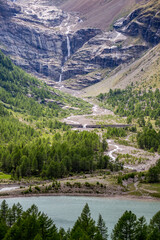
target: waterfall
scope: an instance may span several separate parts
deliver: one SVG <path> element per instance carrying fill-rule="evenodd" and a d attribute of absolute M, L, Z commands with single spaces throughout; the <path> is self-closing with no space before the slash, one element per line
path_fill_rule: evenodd
<path fill-rule="evenodd" d="M 68 34 L 70 30 L 70 26 L 68 26 L 67 29 L 66 33 L 67 45 L 67 57 L 66 55 L 65 60 L 66 62 L 71 55 L 71 51 L 70 40 Z M 63 82 L 62 81 L 63 67 L 63 66 L 62 64 L 61 71 L 59 78 L 59 83 Z M 68 18 L 69 20 L 69 16 L 68 14 Z"/>
<path fill-rule="evenodd" d="M 63 69 L 63 65 L 61 68 L 61 72 L 59 78 L 59 83 L 63 82 L 62 81 L 62 77 Z"/>
<path fill-rule="evenodd" d="M 65 61 L 67 61 L 67 60 L 71 55 L 71 51 L 70 40 L 68 34 L 66 35 L 67 41 L 67 50 L 68 52 L 66 58 L 65 56 Z M 63 65 L 61 68 L 61 72 L 59 78 L 59 83 L 63 82 L 62 81 Z"/>
<path fill-rule="evenodd" d="M 69 37 L 67 34 L 67 46 L 68 54 L 68 58 L 69 58 L 71 54 L 70 50 L 71 50 Z"/>
<path fill-rule="evenodd" d="M 62 82 L 62 73 L 61 74 L 60 72 L 59 83 Z"/>

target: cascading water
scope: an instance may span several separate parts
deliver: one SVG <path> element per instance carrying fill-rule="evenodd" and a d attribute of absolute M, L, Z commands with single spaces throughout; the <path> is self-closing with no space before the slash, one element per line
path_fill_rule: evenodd
<path fill-rule="evenodd" d="M 71 55 L 71 49 L 70 40 L 68 34 L 70 29 L 70 25 L 69 27 L 68 25 L 66 34 L 67 46 L 67 57 L 66 55 L 65 60 L 66 62 Z M 63 66 L 62 66 L 60 75 L 59 79 L 59 83 L 62 82 L 62 76 L 63 70 Z"/>
<path fill-rule="evenodd" d="M 86 129 L 87 124 L 85 124 L 84 123 L 83 128 Z"/>
<path fill-rule="evenodd" d="M 63 82 L 62 81 L 62 77 L 63 69 L 63 65 L 61 68 L 61 71 L 59 79 L 59 83 Z"/>
<path fill-rule="evenodd" d="M 60 73 L 59 82 L 62 82 L 62 73 Z"/>
<path fill-rule="evenodd" d="M 68 59 L 70 57 L 71 53 L 70 40 L 68 34 L 67 36 L 67 47 L 68 55 Z"/>

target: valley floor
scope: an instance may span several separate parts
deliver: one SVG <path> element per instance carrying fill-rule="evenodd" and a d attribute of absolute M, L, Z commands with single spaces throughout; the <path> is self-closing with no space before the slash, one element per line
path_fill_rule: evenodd
<path fill-rule="evenodd" d="M 109 156 L 114 162 L 118 156 L 119 161 L 124 164 L 124 170 L 119 172 L 113 172 L 104 170 L 95 172 L 91 174 L 83 174 L 76 176 L 69 177 L 64 179 L 60 179 L 57 181 L 43 181 L 40 179 L 23 179 L 20 181 L 0 180 L 0 198 L 24 196 L 58 195 L 85 196 L 108 197 L 123 197 L 127 198 L 130 197 L 148 199 L 160 198 L 160 184 L 147 184 L 141 183 L 138 177 L 139 172 L 148 170 L 159 158 L 159 154 L 138 149 L 135 139 L 135 133 L 128 132 L 126 137 L 107 139 L 108 145 L 108 150 L 104 153 Z M 126 118 L 119 117 L 109 110 L 99 107 L 95 100 L 96 99 L 86 98 L 85 100 L 92 104 L 93 103 L 92 114 L 84 115 L 72 115 L 62 120 L 68 124 L 82 124 L 83 128 L 80 130 L 94 131 L 101 136 L 105 133 L 106 129 L 87 129 L 87 124 L 126 124 Z M 122 181 L 120 184 L 118 181 L 118 176 L 131 174 L 135 172 L 135 176 Z M 76 97 L 80 97 L 82 93 L 68 90 L 67 91 Z M 57 88 L 65 92 L 65 89 L 62 84 L 57 84 Z"/>
<path fill-rule="evenodd" d="M 151 153 L 138 148 L 135 142 L 135 138 L 134 134 L 130 133 L 124 138 L 107 140 L 109 149 L 105 154 L 110 156 L 114 161 L 119 155 L 119 160 L 124 163 L 124 168 L 134 171 L 141 172 L 139 171 L 144 171 L 148 170 L 151 166 L 155 164 L 160 157 L 159 153 Z M 82 98 L 86 101 L 93 105 L 92 110 L 92 114 L 84 115 L 72 115 L 62 120 L 68 124 L 79 124 L 83 126 L 82 130 L 74 128 L 73 130 L 77 130 L 81 131 L 85 130 L 89 131 L 93 130 L 97 132 L 97 134 L 102 135 L 104 131 L 99 129 L 96 130 L 87 128 L 87 125 L 93 124 L 94 125 L 99 125 L 97 124 L 104 125 L 113 124 L 117 125 L 123 124 L 127 124 L 126 117 L 120 117 L 116 115 L 110 110 L 102 108 L 96 103 L 95 99 L 89 98 Z M 75 96 L 81 98 L 81 91 L 73 91 L 69 89 L 64 88 L 62 83 L 58 83 L 58 88 L 63 91 L 66 91 Z"/>

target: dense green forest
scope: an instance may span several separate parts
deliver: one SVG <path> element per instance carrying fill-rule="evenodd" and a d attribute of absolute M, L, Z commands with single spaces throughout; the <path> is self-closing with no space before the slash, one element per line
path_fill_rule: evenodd
<path fill-rule="evenodd" d="M 112 89 L 107 93 L 98 95 L 98 99 L 104 107 L 109 107 L 113 109 L 115 114 L 117 114 L 121 116 L 127 116 L 128 118 L 128 122 L 131 122 L 132 118 L 142 118 L 148 116 L 152 119 L 157 120 L 157 125 L 158 125 L 160 117 L 160 92 L 158 88 L 154 91 L 150 89 L 148 91 L 146 90 L 137 90 L 132 86 L 128 86 L 127 88 L 123 90 L 119 89 L 112 90 Z"/>
<path fill-rule="evenodd" d="M 13 64 L 9 58 L 5 56 L 1 51 L 0 53 L 0 100 L 4 107 L 8 109 L 14 110 L 15 112 L 19 112 L 36 118 L 39 117 L 64 117 L 72 112 L 77 113 L 86 113 L 90 112 L 91 108 L 90 104 L 84 101 L 63 93 L 59 91 L 54 89 L 50 89 L 47 85 L 41 82 L 34 77 L 26 73 L 21 69 Z M 70 109 L 62 109 L 66 105 L 70 106 Z"/>
<path fill-rule="evenodd" d="M 88 204 L 85 205 L 80 216 L 78 218 L 73 227 L 66 232 L 62 227 L 58 230 L 52 219 L 45 214 L 38 211 L 37 205 L 32 205 L 28 210 L 24 211 L 22 207 L 19 203 L 14 205 L 9 209 L 7 202 L 3 199 L 0 209 L 0 239 L 3 240 L 56 240 L 108 240 L 108 230 L 104 221 L 100 214 L 97 223 L 93 220 Z M 126 211 L 120 218 L 114 228 L 111 235 L 111 240 L 156 240 L 160 239 L 160 211 L 155 214 L 148 225 L 144 217 L 137 218 L 135 214 L 130 211 Z"/>
<path fill-rule="evenodd" d="M 100 138 L 94 133 L 73 133 L 69 131 L 70 127 L 65 124 L 60 122 L 59 119 L 72 113 L 89 113 L 91 109 L 91 105 L 82 100 L 76 98 L 60 92 L 54 89 L 50 89 L 47 85 L 26 73 L 18 67 L 13 64 L 10 59 L 0 52 L 0 166 L 1 170 L 8 173 L 12 173 L 12 177 L 18 178 L 32 176 L 40 176 L 44 178 L 62 177 L 72 173 L 84 171 L 91 172 L 98 168 L 102 169 L 110 166 L 108 157 L 103 157 L 103 152 L 108 145 L 100 142 Z M 67 105 L 67 107 L 62 107 Z"/>
<path fill-rule="evenodd" d="M 114 163 L 110 162 L 108 156 L 104 156 L 103 152 L 107 149 L 107 144 L 105 140 L 101 141 L 99 136 L 93 132 L 82 131 L 84 132 L 68 131 L 62 134 L 58 133 L 54 134 L 52 139 L 48 138 L 35 138 L 35 140 L 26 143 L 23 141 L 17 144 L 12 142 L 6 146 L 0 146 L 0 155 L 1 169 L 5 172 L 10 173 L 11 171 L 13 177 L 17 178 L 22 177 L 34 175 L 35 176 L 40 176 L 44 178 L 58 178 L 66 176 L 72 173 L 89 172 L 93 172 L 94 170 L 101 169 L 119 170 L 123 167 L 118 162 Z"/>
<path fill-rule="evenodd" d="M 67 115 L 69 110 L 63 110 L 62 103 L 70 104 L 74 107 L 78 107 L 82 112 L 90 110 L 90 105 L 69 95 L 61 94 L 57 91 L 52 89 L 52 91 L 46 86 L 14 65 L 11 61 L 0 52 L 0 114 L 0 164 L 1 170 L 7 173 L 11 173 L 13 178 L 36 176 L 44 178 L 60 178 L 74 173 L 87 172 L 92 172 L 98 169 L 107 169 L 116 170 L 121 169 L 121 165 L 117 163 L 111 163 L 108 156 L 104 156 L 103 153 L 107 148 L 106 140 L 101 141 L 99 136 L 95 133 L 91 132 L 75 132 L 69 131 L 70 127 L 58 121 L 57 117 L 63 116 Z M 55 130 L 60 129 L 61 131 L 54 132 Z"/>
<path fill-rule="evenodd" d="M 43 119 L 40 121 L 36 121 L 36 124 L 30 124 L 26 121 L 21 121 L 15 117 L 14 118 L 14 114 L 13 114 L 6 109 L 5 108 L 1 103 L 0 106 L 0 140 L 1 146 L 4 145 L 6 146 L 6 144 L 23 142 L 27 143 L 27 141 L 33 141 L 33 139 L 37 138 L 43 135 L 43 131 L 42 130 L 46 129 L 45 134 L 49 136 L 51 132 L 55 129 L 69 130 L 71 128 L 64 123 L 62 123 L 55 119 L 51 119 L 49 120 Z"/>
<path fill-rule="evenodd" d="M 154 129 L 144 128 L 143 127 L 143 131 L 138 133 L 137 136 L 137 141 L 138 145 L 140 148 L 153 151 L 153 152 L 156 151 L 160 152 L 160 131 L 158 132 L 157 133 Z"/>

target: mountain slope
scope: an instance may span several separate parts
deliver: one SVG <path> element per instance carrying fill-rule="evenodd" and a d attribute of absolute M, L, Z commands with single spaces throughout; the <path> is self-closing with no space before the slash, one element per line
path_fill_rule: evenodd
<path fill-rule="evenodd" d="M 127 66 L 123 65 L 116 68 L 110 75 L 106 76 L 104 80 L 96 84 L 85 89 L 82 94 L 85 96 L 95 96 L 101 93 L 104 93 L 109 91 L 109 89 L 115 89 L 117 88 L 124 89 L 125 87 L 133 82 L 135 85 L 135 83 L 140 87 L 147 88 L 151 86 L 151 87 L 156 88 L 156 87 L 160 88 L 160 78 L 159 80 L 160 72 L 160 44 L 159 44 L 147 52 L 144 56 L 133 63 Z"/>
<path fill-rule="evenodd" d="M 36 78 L 31 76 L 27 74 L 22 70 L 18 67 L 13 64 L 10 59 L 6 57 L 3 53 L 0 52 L 0 100 L 4 107 L 11 110 L 27 115 L 34 117 L 46 117 L 50 118 L 55 117 L 61 117 L 70 114 L 70 112 L 75 112 L 75 113 L 79 112 L 84 111 L 88 112 L 90 105 L 81 100 L 62 93 L 57 90 L 51 89 L 41 82 L 36 79 Z M 68 110 L 64 108 L 68 105 Z"/>
<path fill-rule="evenodd" d="M 61 4 L 60 7 L 64 10 L 70 12 L 74 12 L 78 13 L 83 20 L 85 22 L 80 25 L 83 26 L 94 27 L 99 28 L 103 30 L 109 27 L 113 20 L 133 6 L 134 4 L 138 2 L 139 1 L 133 0 L 119 0 L 117 3 L 117 0 L 106 0 L 108 1 L 100 0 L 91 0 L 93 1 L 87 0 L 74 0 L 74 4 L 72 0 L 68 0 Z"/>
<path fill-rule="evenodd" d="M 44 79 L 48 78 L 49 80 L 53 81 L 65 80 L 73 77 L 77 78 L 86 74 L 97 71 L 97 69 L 104 70 L 102 69 L 109 66 L 103 62 L 110 62 L 109 67 L 113 68 L 122 61 L 119 59 L 115 64 L 114 54 L 108 58 L 103 56 L 105 49 L 115 44 L 114 40 L 119 33 L 115 32 L 114 31 L 113 36 L 105 36 L 106 33 L 99 29 L 95 29 L 95 26 L 89 29 L 85 22 L 86 26 L 81 26 L 82 20 L 76 13 L 72 13 L 65 12 L 61 9 L 62 5 L 57 8 L 52 1 L 36 0 L 31 0 L 27 1 L 23 0 L 19 0 L 13 3 L 11 1 L 1 0 L 0 5 L 0 48 L 4 53 L 9 55 L 13 59 L 15 64 L 20 66 L 24 69 Z M 104 8 L 102 12 L 107 16 L 114 8 L 115 4 L 114 0 L 101 4 L 103 2 L 100 0 L 95 4 L 92 5 L 92 9 L 98 9 L 96 4 L 100 7 L 100 13 L 104 4 L 111 4 L 111 10 L 109 11 L 107 7 Z M 88 82 L 84 80 L 86 82 L 85 86 L 96 82 L 97 75 L 95 73 Z M 92 48 L 96 48 L 96 58 L 92 58 Z M 92 39 L 99 34 L 99 40 L 97 40 Z M 125 2 L 123 0 L 120 7 L 124 6 Z M 89 59 L 85 59 L 85 55 L 89 55 Z M 94 13 L 95 20 L 99 18 Z M 98 81 L 102 80 L 103 76 L 100 76 Z M 88 5 L 88 1 L 85 1 L 86 6 Z M 132 58 L 130 57 L 125 60 L 127 61 Z M 103 21 L 108 24 L 108 20 Z M 108 47 L 108 37 L 110 42 Z M 89 49 L 85 47 L 89 44 Z M 82 61 L 78 60 L 82 57 Z M 87 75 L 86 79 L 90 79 Z M 70 7 L 70 2 L 67 3 Z M 115 17 L 114 11 L 113 12 L 113 16 Z M 132 55 L 133 51 L 129 53 Z M 77 3 L 73 5 L 76 6 Z"/>
<path fill-rule="evenodd" d="M 108 19 L 113 19 L 109 13 L 112 13 L 114 18 L 120 13 L 125 4 L 131 12 L 131 6 L 136 2 L 133 0 L 128 1 L 122 0 L 118 1 L 119 5 L 115 0 L 101 1 L 103 0 L 93 1 L 84 0 L 73 2 L 71 0 L 65 1 L 60 1 L 58 7 L 56 7 L 57 1 L 31 0 L 19 0 L 13 3 L 10 1 L 0 0 L 0 28 L 0 49 L 14 60 L 15 64 L 41 78 L 48 84 L 53 85 L 57 82 L 63 81 L 62 85 L 74 89 L 82 89 L 101 81 L 119 66 L 124 65 L 129 65 L 142 56 L 148 49 L 159 43 L 160 39 L 159 34 L 159 23 L 160 19 L 158 10 L 160 5 L 160 1 L 151 0 L 145 5 L 143 0 L 128 16 L 116 21 L 112 30 L 108 32 L 95 28 L 95 23 L 100 24 L 99 21 L 109 25 Z M 78 11 L 85 15 L 90 19 L 90 14 L 94 16 L 94 20 L 91 18 L 92 25 L 88 25 L 86 20 L 74 11 Z M 65 9 L 70 12 L 62 11 Z M 106 14 L 106 20 L 103 19 Z"/>
<path fill-rule="evenodd" d="M 142 5 L 130 14 L 125 18 L 120 19 L 114 24 L 114 28 L 121 32 L 129 35 L 134 37 L 136 36 L 140 36 L 147 42 L 148 42 L 153 45 L 158 44 L 160 41 L 160 1 L 154 0 L 150 0 L 149 2 L 143 5 Z"/>

